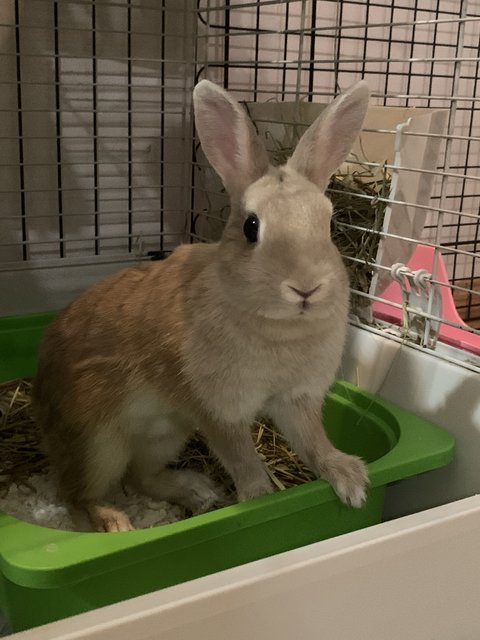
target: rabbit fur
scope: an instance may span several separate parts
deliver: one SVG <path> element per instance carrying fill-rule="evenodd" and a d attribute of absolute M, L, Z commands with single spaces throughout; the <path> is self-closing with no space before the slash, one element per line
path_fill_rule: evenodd
<path fill-rule="evenodd" d="M 272 492 L 272 484 L 254 447 L 249 426 L 257 415 L 269 415 L 307 465 L 330 484 L 343 502 L 358 508 L 364 503 L 368 481 L 364 461 L 336 449 L 329 441 L 322 426 L 322 404 L 339 366 L 346 333 L 349 296 L 348 278 L 340 256 L 330 237 L 331 203 L 324 194 L 330 176 L 346 158 L 361 128 L 370 94 L 362 81 L 332 102 L 304 134 L 287 165 L 274 168 L 244 109 L 224 90 L 204 79 L 194 89 L 195 124 L 205 154 L 222 180 L 231 198 L 231 214 L 219 243 L 181 245 L 165 260 L 128 268 L 97 284 L 74 300 L 50 325 L 42 343 L 33 395 L 34 408 L 62 493 L 74 509 L 85 509 L 96 531 L 131 530 L 129 518 L 104 501 L 111 486 L 127 474 L 147 495 L 182 504 L 195 513 L 205 511 L 223 499 L 220 491 L 207 476 L 190 470 L 175 470 L 168 467 L 178 456 L 191 433 L 198 428 L 233 479 L 240 501 Z M 245 219 L 256 214 L 258 234 L 256 242 L 249 241 L 244 234 Z"/>

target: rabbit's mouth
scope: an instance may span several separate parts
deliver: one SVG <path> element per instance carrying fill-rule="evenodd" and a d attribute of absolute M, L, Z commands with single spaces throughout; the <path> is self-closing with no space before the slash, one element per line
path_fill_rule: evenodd
<path fill-rule="evenodd" d="M 311 313 L 314 307 L 312 303 L 307 300 L 304 300 L 298 303 L 299 312 L 299 315 L 303 316 Z"/>
<path fill-rule="evenodd" d="M 303 313 L 307 310 L 307 309 L 311 307 L 311 305 L 308 300 L 303 300 L 303 301 L 299 303 L 299 305 L 302 311 L 300 312 Z"/>

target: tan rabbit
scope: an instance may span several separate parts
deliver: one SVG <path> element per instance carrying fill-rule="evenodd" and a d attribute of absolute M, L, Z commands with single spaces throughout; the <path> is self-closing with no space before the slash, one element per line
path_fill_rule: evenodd
<path fill-rule="evenodd" d="M 365 500 L 367 477 L 365 463 L 332 447 L 322 427 L 322 401 L 338 370 L 346 332 L 349 290 L 346 272 L 330 237 L 331 203 L 323 193 L 331 175 L 347 156 L 364 120 L 369 96 L 366 84 L 361 81 L 333 102 L 303 135 L 292 157 L 284 167 L 273 168 L 247 114 L 229 94 L 205 79 L 193 90 L 196 126 L 204 151 L 231 196 L 231 213 L 220 243 L 179 246 L 168 259 L 121 271 L 82 294 L 50 325 L 42 345 L 33 402 L 64 495 L 74 507 L 85 509 L 96 529 L 110 531 L 131 529 L 128 517 L 103 502 L 109 487 L 128 471 L 142 490 L 156 498 L 181 503 L 196 513 L 211 508 L 220 495 L 208 477 L 189 470 L 170 470 L 166 465 L 175 460 L 192 431 L 198 427 L 232 477 L 241 501 L 273 491 L 270 480 L 254 448 L 249 427 L 257 414 L 268 414 L 309 467 L 330 483 L 343 501 L 358 508 Z"/>

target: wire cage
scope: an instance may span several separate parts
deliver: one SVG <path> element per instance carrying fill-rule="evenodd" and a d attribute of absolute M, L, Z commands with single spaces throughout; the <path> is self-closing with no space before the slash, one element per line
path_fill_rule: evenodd
<path fill-rule="evenodd" d="M 87 286 L 129 262 L 163 257 L 179 243 L 216 239 L 229 210 L 221 186 L 210 177 L 194 134 L 190 96 L 195 82 L 206 76 L 227 88 L 256 115 L 266 103 L 273 125 L 286 104 L 302 105 L 306 113 L 364 77 L 372 90 L 372 108 L 397 109 L 409 117 L 437 112 L 444 114 L 444 128 L 418 125 L 402 132 L 404 140 L 436 146 L 433 165 L 406 164 L 403 156 L 363 158 L 371 171 L 388 171 L 391 178 L 428 186 L 421 199 L 403 199 L 399 190 L 361 196 L 374 208 L 380 202 L 400 220 L 405 209 L 416 222 L 409 233 L 390 227 L 369 227 L 356 222 L 341 222 L 349 232 L 382 240 L 400 240 L 410 249 L 397 257 L 397 270 L 379 260 L 345 256 L 347 263 L 365 263 L 373 280 L 398 281 L 398 293 L 389 297 L 388 289 L 352 287 L 352 300 L 364 299 L 363 313 L 356 313 L 351 321 L 477 368 L 480 339 L 480 106 L 477 88 L 480 57 L 480 6 L 472 0 L 196 0 L 7 0 L 0 5 L 1 94 L 0 277 L 2 315 L 58 308 Z M 376 117 L 377 111 L 365 125 L 364 135 L 382 137 L 394 149 L 400 127 Z M 461 333 L 467 339 L 450 339 L 442 326 Z M 417 245 L 429 260 L 413 260 Z M 392 310 L 392 318 L 378 306 L 384 303 Z M 454 301 L 455 313 L 444 312 Z M 466 348 L 453 350 L 444 343 Z"/>

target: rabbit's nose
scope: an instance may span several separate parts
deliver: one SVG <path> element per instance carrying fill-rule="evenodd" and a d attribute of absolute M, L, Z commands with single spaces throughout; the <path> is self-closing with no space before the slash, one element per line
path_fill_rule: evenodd
<path fill-rule="evenodd" d="M 306 291 L 300 290 L 295 287 L 288 285 L 291 290 L 292 290 L 305 300 L 306 300 L 312 295 L 319 289 L 321 285 L 318 285 L 312 289 L 308 291 Z"/>

